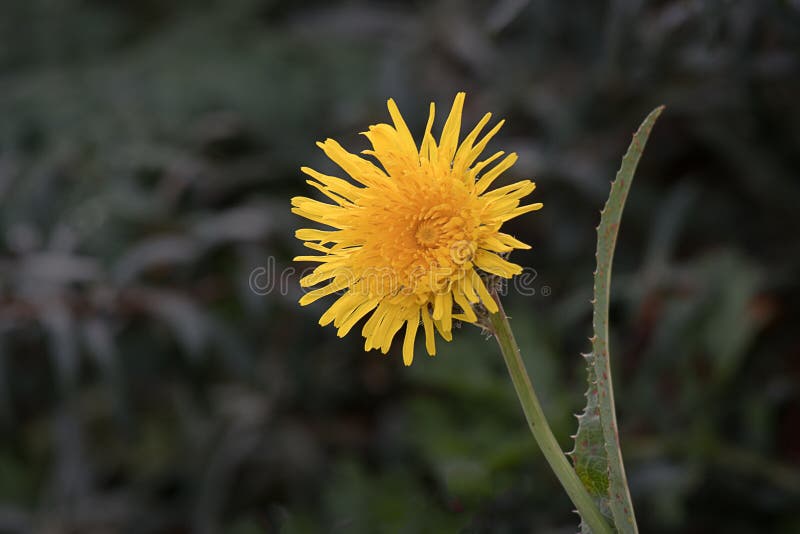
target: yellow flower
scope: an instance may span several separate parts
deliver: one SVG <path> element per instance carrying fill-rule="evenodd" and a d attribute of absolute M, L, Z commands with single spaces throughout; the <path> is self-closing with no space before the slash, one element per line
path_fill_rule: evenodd
<path fill-rule="evenodd" d="M 295 236 L 320 255 L 295 257 L 295 261 L 319 262 L 313 273 L 301 279 L 303 288 L 327 282 L 326 286 L 309 291 L 299 301 L 304 306 L 324 296 L 343 292 L 318 322 L 324 326 L 332 322 L 343 338 L 360 319 L 371 313 L 362 330 L 366 350 L 379 349 L 386 354 L 396 333 L 405 325 L 403 357 L 406 366 L 412 363 L 414 342 L 420 323 L 423 327 L 428 355 L 435 355 L 434 328 L 446 340 L 451 341 L 453 319 L 474 323 L 478 320 L 474 307 L 495 313 L 498 309 L 478 270 L 509 279 L 523 269 L 498 255 L 530 246 L 499 230 L 505 221 L 542 207 L 540 203 L 520 206 L 520 199 L 533 191 L 536 185 L 528 179 L 487 192 L 492 183 L 518 159 L 512 152 L 487 171 L 487 167 L 504 155 L 502 151 L 476 163 L 476 159 L 503 124 L 502 120 L 479 140 L 479 135 L 492 116 L 488 112 L 459 144 L 464 93 L 458 93 L 437 144 L 431 133 L 435 110 L 433 102 L 419 149 L 393 100 L 387 102 L 393 124 L 376 124 L 365 133 L 373 148 L 362 153 L 374 157 L 380 165 L 351 153 L 331 138 L 316 144 L 351 178 L 352 182 L 304 167 L 300 169 L 313 179 L 306 182 L 332 200 L 333 204 L 302 197 L 292 198 L 292 212 L 331 229 L 299 229 Z"/>

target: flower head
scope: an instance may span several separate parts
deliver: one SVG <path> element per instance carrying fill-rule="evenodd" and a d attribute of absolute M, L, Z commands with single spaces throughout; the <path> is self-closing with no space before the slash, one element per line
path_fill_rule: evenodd
<path fill-rule="evenodd" d="M 387 102 L 393 124 L 373 124 L 365 134 L 373 148 L 362 153 L 375 159 L 378 164 L 349 152 L 331 138 L 317 144 L 352 180 L 347 180 L 303 167 L 302 171 L 313 179 L 306 181 L 331 200 L 333 204 L 298 196 L 292 199 L 292 212 L 330 229 L 298 229 L 296 236 L 306 247 L 322 255 L 300 256 L 294 260 L 320 263 L 312 273 L 299 281 L 305 287 L 326 284 L 305 294 L 299 301 L 304 306 L 322 297 L 342 292 L 318 322 L 324 326 L 332 322 L 342 338 L 365 316 L 372 314 L 364 324 L 365 350 L 379 349 L 386 354 L 395 335 L 405 326 L 403 357 L 406 366 L 412 362 L 414 341 L 421 323 L 428 355 L 435 355 L 434 329 L 446 340 L 451 340 L 453 319 L 476 323 L 475 309 L 481 306 L 491 313 L 499 310 L 478 271 L 507 278 L 520 273 L 522 269 L 499 255 L 529 246 L 499 230 L 505 221 L 542 207 L 540 203 L 520 206 L 520 200 L 534 190 L 535 184 L 528 179 L 486 192 L 494 181 L 518 159 L 515 153 L 498 152 L 481 161 L 477 161 L 490 139 L 499 131 L 503 120 L 479 139 L 492 114 L 487 113 L 459 144 L 464 93 L 457 94 L 438 143 L 431 133 L 435 112 L 433 103 L 419 148 L 392 99 Z"/>

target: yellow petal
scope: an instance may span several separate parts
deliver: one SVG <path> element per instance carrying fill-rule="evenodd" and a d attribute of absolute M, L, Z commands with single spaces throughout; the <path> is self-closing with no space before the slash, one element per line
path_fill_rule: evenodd
<path fill-rule="evenodd" d="M 453 296 L 456 302 L 461 308 L 463 313 L 458 315 L 460 315 L 459 319 L 468 322 L 473 323 L 477 321 L 477 317 L 470 303 L 467 299 L 462 293 L 458 291 L 454 291 Z"/>
<path fill-rule="evenodd" d="M 434 356 L 436 353 L 433 322 L 430 316 L 427 306 L 423 306 L 421 310 L 422 319 L 425 332 L 426 342 L 426 348 L 427 352 L 430 356 Z"/>
<path fill-rule="evenodd" d="M 406 331 L 403 346 L 403 359 L 405 366 L 410 366 L 413 360 L 414 343 L 419 325 L 419 312 L 417 311 L 413 316 L 407 319 L 406 326 Z"/>
<path fill-rule="evenodd" d="M 307 305 L 323 297 L 344 289 L 350 285 L 351 281 L 346 277 L 337 280 L 335 280 L 325 287 L 314 290 L 307 293 L 299 300 L 299 304 L 303 306 Z"/>
<path fill-rule="evenodd" d="M 470 133 L 466 136 L 456 152 L 453 166 L 454 174 L 463 174 L 470 165 L 471 161 L 467 162 L 468 158 L 472 151 L 474 141 L 491 118 L 492 114 L 490 113 L 486 113 Z"/>
<path fill-rule="evenodd" d="M 497 178 L 506 170 L 512 166 L 516 162 L 518 158 L 516 153 L 512 153 L 507 156 L 499 163 L 479 179 L 476 185 L 476 192 L 481 195 L 493 182 Z"/>
<path fill-rule="evenodd" d="M 518 265 L 512 263 L 491 252 L 484 250 L 480 250 L 476 253 L 475 262 L 476 266 L 485 271 L 505 278 L 509 278 L 522 272 L 522 268 Z"/>
<path fill-rule="evenodd" d="M 496 303 L 487 289 L 482 279 L 477 273 L 473 271 L 472 281 L 483 304 L 490 313 L 497 313 L 499 309 Z"/>
<path fill-rule="evenodd" d="M 328 157 L 343 169 L 349 175 L 355 180 L 367 186 L 374 186 L 385 182 L 387 175 L 372 163 L 357 155 L 346 151 L 339 143 L 332 139 L 328 139 L 324 142 L 316 143 L 325 153 Z"/>
<path fill-rule="evenodd" d="M 465 92 L 459 92 L 456 96 L 449 115 L 444 125 L 439 144 L 440 164 L 445 165 L 449 169 L 457 148 L 461 125 L 461 120 L 465 96 Z"/>
<path fill-rule="evenodd" d="M 389 98 L 387 105 L 390 115 L 393 121 L 398 134 L 402 149 L 409 155 L 418 153 L 414 140 L 394 100 Z"/>
<path fill-rule="evenodd" d="M 357 322 L 376 307 L 380 301 L 377 297 L 363 302 L 353 309 L 351 313 L 342 319 L 337 332 L 338 337 L 344 337 L 352 328 Z"/>
<path fill-rule="evenodd" d="M 424 132 L 419 155 L 429 161 L 435 161 L 437 157 L 437 148 L 436 143 L 431 131 L 435 115 L 435 104 L 431 102 L 429 110 L 429 115 L 425 130 Z"/>

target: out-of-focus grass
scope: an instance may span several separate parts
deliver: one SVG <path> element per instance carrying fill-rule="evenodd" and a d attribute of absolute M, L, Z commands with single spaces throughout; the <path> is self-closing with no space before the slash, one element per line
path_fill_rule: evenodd
<path fill-rule="evenodd" d="M 509 120 L 493 146 L 521 154 L 510 178 L 536 177 L 545 209 L 511 225 L 512 231 L 535 247 L 514 259 L 537 270 L 533 297 L 511 292 L 508 305 L 529 368 L 564 449 L 569 448 L 585 380 L 580 352 L 588 348 L 594 228 L 616 166 L 640 117 L 658 103 L 668 105 L 637 175 L 618 246 L 612 313 L 621 440 L 643 532 L 796 532 L 800 502 L 800 368 L 796 365 L 800 256 L 796 231 L 800 137 L 800 11 L 794 2 L 598 3 L 530 1 L 401 3 L 397 2 L 293 3 L 264 0 L 148 2 L 6 1 L 0 17 L 0 532 L 278 532 L 498 532 L 573 531 L 577 520 L 529 438 L 496 347 L 467 326 L 432 359 L 421 357 L 407 370 L 396 355 L 363 354 L 357 333 L 343 340 L 315 325 L 323 304 L 298 308 L 297 272 L 288 272 L 286 290 L 259 296 L 247 285 L 254 268 L 283 270 L 298 250 L 287 199 L 306 190 L 297 167 L 306 164 L 331 171 L 313 142 L 331 135 L 355 151 L 366 147 L 358 132 L 386 118 L 385 98 L 395 97 L 417 132 L 432 98 L 444 109 L 458 90 L 467 90 L 467 123 L 489 110 Z"/>

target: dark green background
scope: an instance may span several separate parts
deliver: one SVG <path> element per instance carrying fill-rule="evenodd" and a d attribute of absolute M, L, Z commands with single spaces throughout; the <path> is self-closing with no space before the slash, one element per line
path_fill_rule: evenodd
<path fill-rule="evenodd" d="M 520 161 L 503 180 L 535 178 L 544 210 L 517 219 L 508 228 L 534 248 L 511 258 L 537 271 L 534 297 L 511 292 L 506 301 L 527 362 L 560 442 L 569 450 L 586 383 L 580 352 L 588 349 L 594 225 L 631 134 L 652 107 L 668 106 L 650 140 L 625 212 L 615 266 L 612 331 L 621 438 L 641 531 L 649 533 L 800 532 L 800 217 L 800 3 L 793 1 L 633 1 L 368 2 L 5 0 L 0 3 L 0 533 L 447 533 L 575 532 L 578 519 L 529 435 L 495 344 L 467 326 L 431 360 L 420 350 L 412 368 L 404 368 L 396 345 L 388 357 L 363 352 L 358 331 L 341 340 L 315 323 L 327 302 L 299 308 L 298 273 L 290 273 L 288 291 L 257 295 L 248 288 L 249 273 L 260 267 L 288 268 L 300 249 L 292 230 L 305 223 L 288 213 L 290 196 L 311 193 L 298 169 L 302 164 L 332 170 L 313 142 L 331 136 L 355 152 L 367 146 L 357 132 L 388 119 L 384 100 L 394 96 L 418 136 L 432 99 L 443 114 L 459 89 L 468 92 L 465 128 L 488 110 L 509 121 L 489 149 L 519 152 Z"/>

